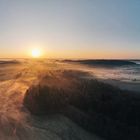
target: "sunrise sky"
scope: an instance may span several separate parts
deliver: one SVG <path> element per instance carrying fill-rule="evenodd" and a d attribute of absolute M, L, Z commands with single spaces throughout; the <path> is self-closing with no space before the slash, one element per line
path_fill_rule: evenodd
<path fill-rule="evenodd" d="M 42 50 L 42 57 L 55 58 L 101 58 L 99 59 L 108 58 L 136 58 L 140 59 L 140 0 L 0 0 L 0 57 L 16 57 L 20 58 L 29 57 L 31 52 L 34 48 L 38 48 Z"/>

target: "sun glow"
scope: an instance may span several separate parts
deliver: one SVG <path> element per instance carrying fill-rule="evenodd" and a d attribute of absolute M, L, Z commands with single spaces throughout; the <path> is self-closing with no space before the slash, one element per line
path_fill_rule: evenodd
<path fill-rule="evenodd" d="M 41 57 L 42 53 L 40 49 L 33 49 L 31 52 L 31 54 L 33 58 L 37 58 Z"/>

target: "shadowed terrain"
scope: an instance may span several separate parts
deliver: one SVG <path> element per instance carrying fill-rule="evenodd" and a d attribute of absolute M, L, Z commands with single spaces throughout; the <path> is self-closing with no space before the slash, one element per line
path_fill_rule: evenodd
<path fill-rule="evenodd" d="M 85 77 L 90 74 L 83 72 L 79 71 L 65 70 L 57 70 L 43 76 L 37 85 L 30 87 L 27 91 L 24 98 L 24 104 L 29 110 L 33 114 L 38 116 L 54 114 L 61 114 L 67 117 L 79 125 L 90 132 L 102 137 L 108 140 L 119 140 L 117 139 L 125 140 L 123 139 L 132 140 L 136 140 L 140 139 L 140 115 L 139 111 L 140 105 L 140 97 L 139 93 L 122 90 L 113 86 L 100 82 L 95 79 L 85 79 Z"/>

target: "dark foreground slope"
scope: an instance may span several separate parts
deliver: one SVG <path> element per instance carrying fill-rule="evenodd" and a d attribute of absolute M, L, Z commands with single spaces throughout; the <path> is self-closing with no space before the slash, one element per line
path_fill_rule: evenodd
<path fill-rule="evenodd" d="M 124 91 L 114 87 L 107 84 L 102 83 L 96 80 L 88 80 L 81 77 L 88 73 L 86 73 L 71 71 L 57 71 L 43 77 L 38 85 L 31 87 L 26 93 L 24 99 L 24 104 L 29 110 L 32 114 L 37 115 L 41 115 L 56 114 L 60 113 L 66 116 L 76 123 L 80 126 L 92 133 L 94 133 L 108 140 L 139 140 L 140 138 L 140 94 L 127 91 Z"/>

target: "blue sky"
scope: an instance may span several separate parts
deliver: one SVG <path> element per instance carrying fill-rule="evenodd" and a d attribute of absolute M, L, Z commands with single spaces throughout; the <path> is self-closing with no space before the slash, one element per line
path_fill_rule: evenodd
<path fill-rule="evenodd" d="M 74 58 L 140 58 L 140 15 L 139 17 L 140 9 L 140 0 L 0 0 L 0 57 L 27 57 L 28 51 L 35 47 L 41 48 L 45 53 L 45 57 Z"/>

